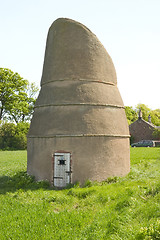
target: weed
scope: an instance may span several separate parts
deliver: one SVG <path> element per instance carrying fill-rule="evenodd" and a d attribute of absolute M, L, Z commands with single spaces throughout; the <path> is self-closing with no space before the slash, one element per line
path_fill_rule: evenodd
<path fill-rule="evenodd" d="M 108 178 L 102 182 L 102 184 L 106 183 L 111 184 L 109 183 L 114 183 L 118 182 L 118 177 L 110 177 Z"/>
<path fill-rule="evenodd" d="M 68 192 L 68 196 L 69 195 L 79 198 L 77 199 L 82 199 L 86 198 L 94 193 L 96 191 L 94 189 L 80 188 L 78 189 L 72 189 Z"/>
<path fill-rule="evenodd" d="M 131 205 L 129 200 L 125 199 L 123 200 L 118 202 L 116 205 L 115 209 L 119 211 L 124 210 L 124 208 L 129 207 Z"/>
<path fill-rule="evenodd" d="M 86 180 L 83 187 L 91 187 L 92 185 L 92 181 L 88 180 Z"/>
<path fill-rule="evenodd" d="M 137 239 L 139 240 L 143 240 L 143 239 L 145 240 L 154 239 L 152 240 L 156 239 L 160 239 L 160 221 L 158 218 L 157 220 L 152 223 L 151 223 L 146 227 L 141 227 L 138 234 L 137 235 Z"/>
<path fill-rule="evenodd" d="M 160 191 L 160 184 L 156 185 L 158 186 L 154 186 L 147 188 L 147 189 L 145 193 L 146 196 L 149 197 L 147 196 L 152 196 L 152 197 L 159 193 Z"/>

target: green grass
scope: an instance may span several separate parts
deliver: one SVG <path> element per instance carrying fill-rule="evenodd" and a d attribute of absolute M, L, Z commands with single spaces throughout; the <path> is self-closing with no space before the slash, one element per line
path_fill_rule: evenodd
<path fill-rule="evenodd" d="M 131 171 L 126 177 L 120 178 L 110 178 L 103 182 L 99 183 L 87 181 L 84 187 L 80 188 L 78 184 L 67 189 L 61 190 L 55 190 L 50 187 L 47 182 L 35 182 L 34 179 L 26 174 L 26 161 L 27 155 L 26 151 L 0 151 L 0 240 L 14 240 L 23 239 L 30 240 L 67 239 L 98 240 L 105 239 L 109 240 L 148 239 L 160 239 L 160 148 L 131 148 Z"/>

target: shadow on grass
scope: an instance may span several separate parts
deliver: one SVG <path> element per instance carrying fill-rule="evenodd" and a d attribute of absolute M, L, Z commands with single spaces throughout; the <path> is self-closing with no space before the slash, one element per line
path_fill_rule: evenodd
<path fill-rule="evenodd" d="M 35 181 L 35 180 L 34 176 L 32 176 L 28 175 L 26 171 L 22 171 L 15 173 L 12 177 L 8 176 L 0 176 L 0 194 L 5 194 L 8 192 L 14 192 L 20 189 L 25 190 L 23 191 L 32 190 L 44 189 L 49 190 L 55 190 L 57 191 L 67 189 L 71 189 L 71 188 L 79 186 L 79 183 L 73 184 L 68 184 L 66 187 L 62 188 L 55 187 L 52 185 L 47 181 Z"/>
<path fill-rule="evenodd" d="M 50 182 L 44 181 L 36 182 L 33 176 L 28 175 L 27 172 L 17 172 L 16 174 L 11 177 L 9 176 L 0 176 L 0 194 L 4 194 L 8 192 L 14 192 L 20 189 L 26 190 L 34 190 L 43 189 L 54 190 L 54 188 L 48 183 Z"/>
<path fill-rule="evenodd" d="M 86 188 L 91 187 L 96 185 L 97 186 L 109 184 L 118 182 L 118 178 L 116 177 L 110 177 L 100 183 L 96 182 L 97 181 L 93 182 L 89 180 L 87 180 L 81 187 L 79 182 L 77 182 L 73 184 L 71 183 L 66 186 L 67 187 L 61 188 L 55 187 L 51 185 L 48 181 L 39 181 L 37 182 L 33 176 L 28 175 L 26 171 L 21 171 L 16 173 L 12 176 L 0 176 L 0 194 L 5 194 L 8 192 L 14 192 L 20 189 L 25 190 L 23 191 L 32 190 L 36 190 L 40 189 L 49 190 L 56 190 L 56 191 L 74 188 L 78 188 L 78 187 L 82 188 Z"/>

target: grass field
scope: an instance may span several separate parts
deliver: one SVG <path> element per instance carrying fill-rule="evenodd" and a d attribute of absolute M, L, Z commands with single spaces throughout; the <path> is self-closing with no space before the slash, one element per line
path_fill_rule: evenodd
<path fill-rule="evenodd" d="M 26 174 L 26 151 L 0 151 L 0 240 L 17 240 L 21 239 L 32 240 L 44 240 L 53 239 L 58 240 L 73 239 L 92 240 L 111 239 L 115 240 L 142 239 L 160 239 L 160 148 L 133 148 L 131 151 L 131 172 L 126 177 L 120 178 L 111 178 L 101 183 L 92 183 L 88 180 L 84 187 L 79 188 L 78 184 L 67 189 L 57 191 L 49 187 L 48 183 L 44 182 L 40 182 L 36 183 L 33 178 Z"/>

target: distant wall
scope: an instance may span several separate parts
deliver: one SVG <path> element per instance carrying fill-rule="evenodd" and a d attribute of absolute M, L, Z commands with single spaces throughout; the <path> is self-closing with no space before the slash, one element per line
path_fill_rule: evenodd
<path fill-rule="evenodd" d="M 143 119 L 139 119 L 133 123 L 129 126 L 129 130 L 131 135 L 133 138 L 133 142 L 137 142 L 143 140 L 153 140 L 154 138 L 152 134 L 153 134 L 153 130 L 155 129 L 154 126 L 153 126 L 144 120 Z"/>

